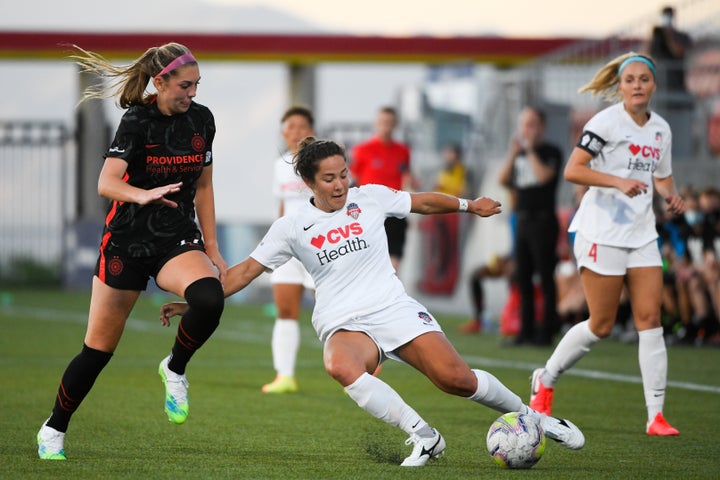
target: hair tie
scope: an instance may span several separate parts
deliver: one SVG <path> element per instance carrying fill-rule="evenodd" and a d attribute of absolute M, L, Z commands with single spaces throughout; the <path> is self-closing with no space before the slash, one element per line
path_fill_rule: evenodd
<path fill-rule="evenodd" d="M 629 64 L 634 62 L 638 62 L 645 63 L 649 67 L 653 74 L 653 76 L 656 76 L 656 70 L 655 66 L 651 60 L 643 56 L 637 55 L 628 58 L 622 62 L 618 69 L 618 76 L 620 76 L 625 67 Z"/>
<path fill-rule="evenodd" d="M 155 77 L 156 78 L 160 77 L 165 74 L 185 64 L 193 62 L 197 62 L 194 56 L 190 53 L 186 53 L 181 55 L 173 60 L 158 73 Z"/>

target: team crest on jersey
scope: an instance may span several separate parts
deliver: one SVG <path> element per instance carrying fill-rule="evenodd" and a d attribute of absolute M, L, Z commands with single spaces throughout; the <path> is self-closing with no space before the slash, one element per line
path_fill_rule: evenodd
<path fill-rule="evenodd" d="M 356 220 L 358 219 L 360 212 L 361 214 L 361 210 L 359 207 L 356 203 L 351 203 L 347 205 L 346 214 Z"/>
<path fill-rule="evenodd" d="M 418 312 L 418 316 L 423 323 L 427 325 L 433 323 L 433 319 L 429 313 L 425 312 Z"/>
<path fill-rule="evenodd" d="M 111 275 L 116 276 L 120 275 L 122 273 L 124 266 L 122 260 L 117 257 L 114 257 L 109 261 L 108 266 L 108 270 Z"/>
<path fill-rule="evenodd" d="M 205 141 L 203 137 L 196 133 L 193 137 L 191 141 L 191 145 L 194 151 L 198 152 L 202 152 L 205 148 Z"/>

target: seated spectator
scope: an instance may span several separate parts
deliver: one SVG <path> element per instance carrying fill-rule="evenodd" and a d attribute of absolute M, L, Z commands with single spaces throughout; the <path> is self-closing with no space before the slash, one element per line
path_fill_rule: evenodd
<path fill-rule="evenodd" d="M 691 192 L 686 198 L 687 210 L 683 216 L 672 219 L 680 233 L 682 245 L 673 249 L 672 266 L 675 279 L 679 313 L 682 327 L 676 331 L 676 341 L 685 344 L 699 344 L 717 342 L 718 317 L 715 299 L 717 295 L 718 269 L 717 255 L 714 249 L 714 244 L 719 237 L 713 230 L 713 191 L 707 191 L 702 194 Z M 701 207 L 701 197 L 703 197 L 702 205 L 706 208 Z"/>
<path fill-rule="evenodd" d="M 461 332 L 468 334 L 478 333 L 482 331 L 483 325 L 487 323 L 485 308 L 486 308 L 484 283 L 486 279 L 490 278 L 495 279 L 504 278 L 511 282 L 514 270 L 514 262 L 511 255 L 504 255 L 502 256 L 493 256 L 490 261 L 474 270 L 470 277 L 470 289 L 472 297 L 473 316 L 470 320 L 459 327 Z"/>

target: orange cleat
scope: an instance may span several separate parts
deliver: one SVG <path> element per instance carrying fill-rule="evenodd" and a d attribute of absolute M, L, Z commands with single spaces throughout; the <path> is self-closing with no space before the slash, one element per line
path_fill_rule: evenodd
<path fill-rule="evenodd" d="M 540 378 L 544 370 L 545 369 L 539 368 L 534 370 L 531 379 L 531 393 L 529 407 L 537 412 L 551 415 L 554 391 L 554 388 L 547 387 L 543 385 Z"/>
<path fill-rule="evenodd" d="M 662 413 L 658 413 L 655 417 L 653 421 L 647 423 L 646 431 L 648 435 L 663 436 L 675 436 L 679 435 L 679 431 L 673 427 L 667 422 Z"/>
<path fill-rule="evenodd" d="M 473 319 L 459 326 L 459 331 L 464 334 L 476 334 L 480 332 L 482 328 L 482 322 L 478 319 Z"/>

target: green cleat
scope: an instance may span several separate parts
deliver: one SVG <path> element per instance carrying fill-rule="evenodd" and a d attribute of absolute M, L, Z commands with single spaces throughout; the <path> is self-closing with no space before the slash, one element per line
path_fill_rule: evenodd
<path fill-rule="evenodd" d="M 184 423 L 187 419 L 189 411 L 188 382 L 185 375 L 180 375 L 170 370 L 167 365 L 170 357 L 167 357 L 160 362 L 158 372 L 165 387 L 165 404 L 164 409 L 170 422 L 180 425 Z"/>
<path fill-rule="evenodd" d="M 45 460 L 66 460 L 64 449 L 64 439 L 65 433 L 56 430 L 44 424 L 43 425 L 37 435 L 38 451 L 39 458 Z"/>

